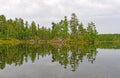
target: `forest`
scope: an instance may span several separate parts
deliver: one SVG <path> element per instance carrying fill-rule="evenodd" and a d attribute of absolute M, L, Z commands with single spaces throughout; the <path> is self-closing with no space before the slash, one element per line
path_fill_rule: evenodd
<path fill-rule="evenodd" d="M 100 41 L 112 41 L 116 40 L 119 41 L 120 39 L 120 35 L 118 34 L 98 34 L 97 29 L 96 31 L 95 23 L 92 22 L 88 23 L 86 29 L 82 22 L 79 21 L 76 14 L 72 12 L 71 17 L 69 21 L 66 15 L 64 18 L 65 19 L 59 20 L 61 21 L 56 23 L 54 22 L 51 23 L 52 27 L 50 28 L 46 28 L 45 26 L 41 26 L 33 21 L 29 25 L 28 21 L 25 21 L 21 18 L 10 19 L 6 19 L 6 16 L 2 15 L 0 15 L 0 42 L 4 42 L 5 40 L 9 42 L 10 41 L 24 41 L 39 42 L 44 42 L 61 43 L 84 43 L 91 44 L 98 43 Z"/>
<path fill-rule="evenodd" d="M 100 41 L 109 42 L 120 42 L 120 34 L 99 34 L 98 37 L 99 43 Z"/>
<path fill-rule="evenodd" d="M 79 21 L 75 13 L 72 13 L 71 18 L 72 19 L 68 20 L 66 15 L 64 18 L 64 19 L 57 23 L 53 22 L 50 24 L 52 24 L 52 28 L 47 28 L 44 26 L 40 26 L 38 23 L 36 26 L 36 24 L 33 20 L 31 24 L 28 23 L 28 21 L 25 21 L 21 18 L 15 18 L 15 20 L 11 19 L 5 19 L 7 18 L 3 15 L 0 15 L 0 39 L 3 40 L 13 40 L 11 39 L 20 40 L 34 40 L 49 41 L 51 40 L 53 42 L 63 42 L 67 43 L 66 42 L 70 43 L 79 42 L 77 41 L 82 42 L 90 42 L 94 43 L 95 39 L 96 41 L 97 35 L 98 34 L 96 30 L 95 25 L 93 22 L 89 23 L 88 22 L 88 27 L 85 29 L 82 23 L 79 23 Z"/>

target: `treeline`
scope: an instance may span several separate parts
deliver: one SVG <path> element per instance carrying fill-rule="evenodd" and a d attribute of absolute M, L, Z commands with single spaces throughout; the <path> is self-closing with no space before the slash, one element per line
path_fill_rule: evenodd
<path fill-rule="evenodd" d="M 68 20 L 66 15 L 64 18 L 64 19 L 57 23 L 53 22 L 52 23 L 52 28 L 47 28 L 43 26 L 39 26 L 41 25 L 35 23 L 33 20 L 31 24 L 30 24 L 26 21 L 25 21 L 21 18 L 15 18 L 14 20 L 12 19 L 5 19 L 7 18 L 3 15 L 0 15 L 0 39 L 10 39 L 27 40 L 47 40 L 60 39 L 64 41 L 64 40 L 75 41 L 83 41 L 92 42 L 94 43 L 97 37 L 97 33 L 95 25 L 93 22 L 89 23 L 88 24 L 87 28 L 84 28 L 83 24 L 81 23 L 79 23 L 79 21 L 75 13 L 72 13 L 71 18 L 72 19 Z"/>
<path fill-rule="evenodd" d="M 98 37 L 98 41 L 101 42 L 120 42 L 120 34 L 99 34 Z"/>

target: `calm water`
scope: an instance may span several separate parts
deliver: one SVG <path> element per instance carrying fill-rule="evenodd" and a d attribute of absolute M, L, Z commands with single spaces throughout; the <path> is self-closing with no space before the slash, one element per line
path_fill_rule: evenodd
<path fill-rule="evenodd" d="M 94 46 L 76 46 L 78 45 L 72 46 L 65 46 L 59 47 L 61 46 L 40 45 L 35 45 L 22 44 L 14 46 L 8 45 L 1 45 L 0 48 L 0 78 L 119 78 L 120 76 L 120 61 L 119 63 L 120 57 L 120 49 L 101 49 Z"/>

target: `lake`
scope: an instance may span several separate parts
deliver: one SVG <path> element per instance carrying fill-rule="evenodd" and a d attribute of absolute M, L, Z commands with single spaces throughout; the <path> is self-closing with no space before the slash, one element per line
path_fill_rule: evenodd
<path fill-rule="evenodd" d="M 120 57 L 120 49 L 118 48 L 101 47 L 92 45 L 90 46 L 80 46 L 76 45 L 64 46 L 57 46 L 41 44 L 42 45 L 26 44 L 21 44 L 17 45 L 0 45 L 0 78 L 119 78 L 120 76 L 120 61 L 119 63 Z"/>

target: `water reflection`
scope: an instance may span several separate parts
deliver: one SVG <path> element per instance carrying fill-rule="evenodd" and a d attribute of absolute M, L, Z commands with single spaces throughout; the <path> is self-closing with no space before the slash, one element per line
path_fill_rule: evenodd
<path fill-rule="evenodd" d="M 117 42 L 100 42 L 99 45 L 97 45 L 98 48 L 105 49 L 120 49 L 120 44 Z"/>
<path fill-rule="evenodd" d="M 72 69 L 72 71 L 75 71 L 79 65 L 79 63 L 83 62 L 83 60 L 84 58 L 88 60 L 88 62 L 93 63 L 95 59 L 97 53 L 96 48 L 96 46 L 92 45 L 90 46 L 86 45 L 88 46 L 82 45 L 83 46 L 75 45 L 74 46 L 72 45 L 59 47 L 57 46 L 47 45 L 43 44 L 39 45 L 22 44 L 17 45 L 12 45 L 14 46 L 10 45 L 0 45 L 0 69 L 4 69 L 8 63 L 8 65 L 14 64 L 15 66 L 19 66 L 23 64 L 24 62 L 28 62 L 29 58 L 33 63 L 36 59 L 37 57 L 38 61 L 40 56 L 44 58 L 45 57 L 47 56 L 45 55 L 51 55 L 52 59 L 51 62 L 57 62 L 61 65 L 65 67 L 63 68 L 67 68 L 70 65 Z"/>
<path fill-rule="evenodd" d="M 73 72 L 74 71 L 77 69 L 77 68 L 80 62 L 82 62 L 84 57 L 87 57 L 88 61 L 92 63 L 94 63 L 92 62 L 96 59 L 95 58 L 97 52 L 96 51 L 96 47 L 92 46 L 81 46 L 81 47 L 77 45 L 73 46 L 71 46 L 67 48 L 66 47 L 58 48 L 52 48 L 52 52 L 51 50 L 52 56 L 52 60 L 53 62 L 57 61 L 60 63 L 58 64 L 64 65 L 64 68 L 67 68 L 67 65 L 70 64 Z"/>

